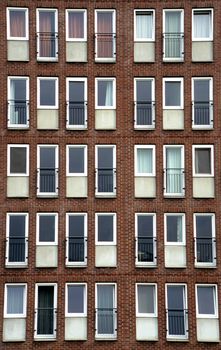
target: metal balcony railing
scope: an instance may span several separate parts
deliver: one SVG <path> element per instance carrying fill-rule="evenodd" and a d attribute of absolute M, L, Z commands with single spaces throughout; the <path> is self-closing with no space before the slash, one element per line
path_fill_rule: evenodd
<path fill-rule="evenodd" d="M 58 193 L 58 169 L 56 168 L 40 168 L 38 169 L 37 170 L 37 193 L 40 194 L 53 194 L 57 195 Z"/>
<path fill-rule="evenodd" d="M 193 127 L 201 126 L 202 127 L 212 127 L 213 125 L 213 101 L 202 102 L 198 101 L 193 101 L 192 104 L 192 116 L 193 114 L 192 123 Z"/>
<path fill-rule="evenodd" d="M 163 55 L 164 59 L 179 60 L 183 60 L 184 58 L 184 33 L 170 33 L 166 32 L 168 33 L 163 33 L 163 41 L 164 53 Z"/>
<path fill-rule="evenodd" d="M 37 35 L 37 58 L 40 59 L 57 59 L 58 57 L 58 33 L 56 32 L 38 32 Z"/>
<path fill-rule="evenodd" d="M 95 33 L 95 58 L 98 59 L 108 59 L 115 60 L 116 58 L 116 33 Z"/>
<path fill-rule="evenodd" d="M 68 263 L 82 263 L 86 262 L 87 238 L 85 237 L 79 236 L 76 236 L 72 237 L 67 237 L 67 242 L 66 240 L 67 246 L 67 255 Z"/>
<path fill-rule="evenodd" d="M 134 104 L 134 126 L 138 128 L 140 127 L 149 128 L 153 128 L 155 124 L 155 102 L 153 101 L 135 101 Z"/>
<path fill-rule="evenodd" d="M 180 168 L 168 168 L 164 169 L 164 195 L 184 196 L 185 192 L 184 181 L 184 169 Z"/>
<path fill-rule="evenodd" d="M 135 238 L 136 248 L 137 255 L 136 259 L 138 263 L 156 263 L 156 245 L 157 241 L 155 237 L 143 237 L 139 236 Z"/>
<path fill-rule="evenodd" d="M 117 334 L 117 309 L 115 308 L 97 308 L 95 309 L 96 319 L 96 335 L 97 337 L 101 336 L 107 337 L 116 338 Z"/>
<path fill-rule="evenodd" d="M 56 336 L 56 319 L 57 309 L 49 307 L 40 307 L 35 310 L 35 316 L 36 320 L 35 321 L 36 327 L 35 332 L 35 336 L 44 336 L 44 337 L 48 336 L 51 338 L 55 338 Z"/>
<path fill-rule="evenodd" d="M 6 251 L 8 251 L 8 254 L 6 262 L 9 263 L 25 263 L 27 260 L 27 253 L 28 239 L 24 236 L 8 236 L 6 240 Z"/>
<path fill-rule="evenodd" d="M 87 126 L 87 101 L 74 102 L 68 101 L 67 104 L 67 127 L 86 128 Z"/>
<path fill-rule="evenodd" d="M 184 309 L 168 309 L 166 310 L 167 318 L 167 337 L 172 337 L 187 338 L 188 336 L 188 310 Z"/>
<path fill-rule="evenodd" d="M 29 101 L 27 100 L 8 100 L 8 126 L 11 127 L 9 126 L 27 127 L 29 122 Z"/>
<path fill-rule="evenodd" d="M 209 263 L 214 264 L 215 262 L 216 256 L 215 258 L 216 244 L 216 239 L 212 237 L 199 237 L 195 238 L 196 260 L 197 263 Z"/>
<path fill-rule="evenodd" d="M 116 169 L 114 168 L 97 168 L 96 171 L 96 193 L 101 194 L 116 194 Z"/>

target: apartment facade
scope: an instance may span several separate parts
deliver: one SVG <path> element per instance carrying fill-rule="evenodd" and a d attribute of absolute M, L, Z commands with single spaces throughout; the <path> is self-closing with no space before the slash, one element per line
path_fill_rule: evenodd
<path fill-rule="evenodd" d="M 0 214 L 2 227 L 0 274 L 0 322 L 1 346 L 5 349 L 129 349 L 196 349 L 220 349 L 220 300 L 221 248 L 219 230 L 221 224 L 220 139 L 220 72 L 221 62 L 220 37 L 221 6 L 218 0 L 135 1 L 1 0 L 0 62 L 2 82 L 1 107 L 1 169 Z"/>

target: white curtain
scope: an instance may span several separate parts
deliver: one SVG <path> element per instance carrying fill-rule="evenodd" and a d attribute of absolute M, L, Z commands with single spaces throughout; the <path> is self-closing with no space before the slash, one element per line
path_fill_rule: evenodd
<path fill-rule="evenodd" d="M 154 286 L 139 285 L 138 288 L 138 312 L 141 313 L 154 313 Z"/>
<path fill-rule="evenodd" d="M 152 168 L 152 157 L 153 157 L 152 153 L 152 149 L 137 149 L 137 172 L 140 173 L 152 173 L 153 169 Z"/>
<path fill-rule="evenodd" d="M 112 107 L 113 105 L 113 82 L 111 81 L 107 81 L 106 84 L 105 100 L 105 106 L 109 106 Z"/>
<path fill-rule="evenodd" d="M 181 163 L 181 149 L 179 148 L 173 147 L 175 148 L 167 148 L 166 153 L 166 172 L 167 170 L 166 179 L 166 192 L 169 193 L 178 193 L 176 194 L 182 193 L 182 184 Z"/>
<path fill-rule="evenodd" d="M 10 124 L 18 124 L 18 112 L 15 107 L 16 106 L 15 97 L 15 80 L 11 79 L 10 82 L 10 100 L 11 100 L 9 105 L 10 111 L 9 110 L 10 116 Z"/>
<path fill-rule="evenodd" d="M 182 232 L 182 216 L 177 216 L 177 242 L 182 242 L 183 238 L 182 235 L 183 237 Z"/>
<path fill-rule="evenodd" d="M 194 16 L 194 37 L 197 38 L 209 38 L 210 36 L 210 13 L 195 13 Z"/>
<path fill-rule="evenodd" d="M 113 317 L 114 299 L 114 286 L 112 285 L 98 285 L 97 288 L 97 303 L 98 311 L 97 309 L 98 325 L 97 323 L 98 329 L 97 328 L 98 334 L 113 334 L 114 332 L 114 321 Z"/>
<path fill-rule="evenodd" d="M 181 30 L 181 14 L 180 12 L 176 12 L 172 11 L 174 12 L 166 12 L 165 17 L 165 46 L 165 56 L 168 57 L 172 57 L 177 58 L 175 57 L 180 57 L 181 53 L 181 43 L 179 35 Z"/>
<path fill-rule="evenodd" d="M 10 314 L 22 314 L 23 312 L 23 304 L 24 286 L 7 286 L 7 313 Z"/>
<path fill-rule="evenodd" d="M 137 39 L 151 39 L 152 37 L 153 20 L 153 16 L 152 13 L 146 14 L 139 14 L 139 12 L 136 16 L 136 35 Z"/>

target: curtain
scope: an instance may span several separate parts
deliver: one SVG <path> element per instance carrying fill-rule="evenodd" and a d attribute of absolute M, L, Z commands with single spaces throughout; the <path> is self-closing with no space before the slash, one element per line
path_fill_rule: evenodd
<path fill-rule="evenodd" d="M 49 334 L 53 334 L 54 332 L 54 287 L 52 286 L 39 286 L 38 289 L 38 311 L 37 330 L 37 334 L 41 334 L 44 335 Z"/>
<path fill-rule="evenodd" d="M 40 34 L 39 32 L 40 37 L 39 54 L 40 57 L 55 57 L 55 13 L 53 12 L 46 11 L 43 11 L 39 12 L 39 28 Z"/>
<path fill-rule="evenodd" d="M 143 13 L 137 13 L 136 16 L 136 35 L 137 39 L 151 39 L 152 37 L 153 20 L 153 16 L 152 13 L 149 13 L 145 12 Z"/>
<path fill-rule="evenodd" d="M 18 112 L 15 107 L 16 106 L 15 101 L 15 80 L 10 79 L 10 100 L 11 100 L 9 105 L 10 107 L 10 124 L 18 124 Z"/>
<path fill-rule="evenodd" d="M 178 193 L 176 194 L 182 193 L 182 186 L 183 184 L 181 170 L 181 148 L 177 148 L 173 147 L 175 148 L 167 148 L 166 153 L 166 192 L 169 193 Z"/>
<path fill-rule="evenodd" d="M 24 294 L 24 286 L 7 286 L 7 313 L 10 314 L 22 314 L 24 310 L 24 302 L 23 298 Z"/>
<path fill-rule="evenodd" d="M 194 37 L 197 38 L 209 38 L 210 36 L 210 13 L 208 12 L 194 12 Z"/>
<path fill-rule="evenodd" d="M 98 329 L 97 327 L 98 334 L 114 334 L 114 313 L 113 315 L 114 309 L 113 311 L 114 305 L 114 286 L 110 285 L 98 285 L 97 288 L 97 309 L 98 307 L 97 314 L 98 320 L 97 325 Z"/>
<path fill-rule="evenodd" d="M 106 89 L 105 98 L 105 106 L 109 106 L 112 107 L 113 105 L 113 82 L 111 81 L 106 81 L 105 84 L 106 82 L 105 86 L 106 84 L 105 89 L 106 87 L 105 91 Z"/>
<path fill-rule="evenodd" d="M 137 149 L 137 172 L 140 173 L 148 174 L 152 173 L 153 169 L 152 168 L 152 159 L 153 155 L 152 154 L 152 150 L 150 149 Z"/>
<path fill-rule="evenodd" d="M 68 24 L 69 38 L 79 39 L 84 37 L 84 13 L 82 12 L 76 12 L 70 11 L 68 14 Z"/>
<path fill-rule="evenodd" d="M 100 58 L 112 58 L 113 56 L 113 13 L 111 12 L 97 12 L 97 34 L 96 32 L 97 38 L 97 57 Z"/>
<path fill-rule="evenodd" d="M 26 36 L 25 29 L 25 11 L 15 10 L 10 10 L 10 37 L 21 37 L 21 38 Z"/>
<path fill-rule="evenodd" d="M 172 57 L 176 58 L 177 57 L 179 58 L 181 55 L 181 40 L 180 36 L 181 26 L 181 13 L 179 12 L 175 12 L 171 11 L 173 12 L 166 12 L 165 15 L 165 57 Z"/>
<path fill-rule="evenodd" d="M 182 242 L 183 238 L 182 235 L 183 237 L 182 232 L 182 216 L 178 216 L 176 217 L 177 219 L 177 242 Z"/>

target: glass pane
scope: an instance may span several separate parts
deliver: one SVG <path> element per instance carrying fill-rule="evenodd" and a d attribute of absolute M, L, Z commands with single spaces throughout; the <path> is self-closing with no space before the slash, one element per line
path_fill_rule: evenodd
<path fill-rule="evenodd" d="M 97 33 L 104 34 L 110 34 L 113 32 L 113 28 L 112 19 L 113 13 L 111 12 L 107 12 L 101 11 L 103 12 L 97 12 Z"/>
<path fill-rule="evenodd" d="M 179 11 L 166 11 L 165 14 L 165 32 L 168 33 L 173 33 L 177 34 L 180 33 L 181 29 L 181 12 Z"/>
<path fill-rule="evenodd" d="M 182 286 L 168 286 L 167 289 L 168 307 L 168 309 L 175 310 L 183 310 L 184 308 L 184 287 Z"/>
<path fill-rule="evenodd" d="M 12 100 L 16 102 L 22 101 L 26 101 L 26 80 L 24 79 L 11 79 L 10 82 L 10 100 Z"/>
<path fill-rule="evenodd" d="M 98 215 L 98 241 L 101 242 L 112 242 L 113 240 L 113 216 L 109 215 Z"/>
<path fill-rule="evenodd" d="M 70 215 L 69 218 L 69 237 L 84 237 L 84 216 L 82 215 Z"/>
<path fill-rule="evenodd" d="M 10 215 L 9 226 L 9 236 L 16 237 L 26 236 L 25 235 L 25 215 Z"/>
<path fill-rule="evenodd" d="M 152 81 L 150 80 L 137 80 L 136 82 L 136 86 L 137 102 L 151 102 L 152 100 Z"/>
<path fill-rule="evenodd" d="M 10 36 L 13 37 L 19 37 L 21 38 L 26 36 L 25 19 L 25 10 L 13 9 L 15 10 L 10 10 L 9 15 L 10 13 Z"/>
<path fill-rule="evenodd" d="M 153 314 L 155 311 L 154 307 L 155 303 L 155 288 L 156 287 L 152 286 L 139 285 L 137 291 L 138 289 L 138 313 L 149 313 Z"/>
<path fill-rule="evenodd" d="M 23 286 L 7 286 L 7 314 L 23 314 L 24 312 L 24 293 L 25 287 Z"/>
<path fill-rule="evenodd" d="M 26 174 L 26 147 L 10 147 L 10 173 L 13 174 Z"/>
<path fill-rule="evenodd" d="M 54 287 L 52 286 L 39 286 L 38 289 L 38 308 L 37 329 L 37 334 L 43 334 L 41 335 L 51 334 L 51 336 L 54 332 Z"/>
<path fill-rule="evenodd" d="M 199 79 L 201 80 L 194 80 L 194 101 L 197 102 L 207 102 L 210 100 L 209 95 L 210 95 L 209 93 L 210 81 L 208 80 L 203 80 Z"/>
<path fill-rule="evenodd" d="M 80 285 L 69 285 L 68 288 L 68 313 L 84 313 L 84 286 Z"/>
<path fill-rule="evenodd" d="M 70 81 L 69 84 L 69 102 L 84 102 L 84 82 Z"/>
<path fill-rule="evenodd" d="M 215 288 L 211 286 L 209 287 L 199 287 L 198 285 L 197 289 L 198 307 L 198 313 L 201 314 L 207 314 L 214 315 L 215 313 L 214 296 Z"/>
<path fill-rule="evenodd" d="M 39 241 L 42 242 L 54 242 L 55 240 L 55 216 L 53 215 L 40 215 L 39 218 Z"/>
<path fill-rule="evenodd" d="M 194 11 L 194 37 L 197 38 L 208 38 L 210 37 L 211 19 L 211 12 L 209 11 Z"/>
<path fill-rule="evenodd" d="M 53 11 L 47 11 L 43 10 L 45 11 L 39 11 L 39 31 L 42 33 L 54 33 L 55 31 L 55 12 Z"/>
<path fill-rule="evenodd" d="M 68 13 L 68 36 L 69 38 L 78 39 L 84 38 L 84 12 L 76 11 L 78 12 L 71 11 L 69 12 Z"/>
<path fill-rule="evenodd" d="M 204 215 L 197 215 L 196 218 L 196 234 L 198 238 L 202 237 L 207 238 L 205 237 L 209 238 L 212 237 L 212 216 Z"/>
<path fill-rule="evenodd" d="M 98 168 L 101 169 L 112 169 L 113 167 L 113 148 L 109 147 L 111 148 L 106 147 L 104 148 L 99 147 L 98 150 Z"/>
<path fill-rule="evenodd" d="M 183 241 L 182 224 L 182 216 L 176 215 L 170 215 L 166 217 L 167 223 L 167 242 L 181 242 Z"/>
<path fill-rule="evenodd" d="M 195 170 L 196 174 L 211 174 L 211 150 L 209 147 L 208 149 L 204 148 L 202 149 L 196 149 L 195 152 Z"/>
<path fill-rule="evenodd" d="M 145 216 L 146 215 L 141 215 L 137 217 L 138 221 L 138 234 L 139 238 L 141 236 L 153 237 L 153 216 L 149 215 Z"/>
<path fill-rule="evenodd" d="M 153 171 L 153 150 L 151 149 L 137 149 L 137 171 L 138 173 L 142 173 L 151 174 Z"/>
<path fill-rule="evenodd" d="M 43 168 L 48 169 L 54 169 L 55 167 L 55 148 L 53 147 L 40 147 L 40 168 L 43 169 Z"/>
<path fill-rule="evenodd" d="M 136 14 L 136 35 L 137 39 L 152 39 L 153 33 L 152 34 L 153 28 L 153 14 L 152 12 L 144 11 L 137 11 Z"/>
<path fill-rule="evenodd" d="M 70 147 L 69 150 L 69 173 L 84 173 L 84 148 L 82 147 L 76 148 L 78 147 Z"/>
<path fill-rule="evenodd" d="M 113 105 L 113 81 L 107 80 L 98 80 L 97 85 L 98 83 L 98 106 L 112 107 Z"/>
<path fill-rule="evenodd" d="M 41 79 L 40 82 L 40 106 L 55 106 L 56 104 L 55 87 L 56 81 L 54 80 Z"/>
<path fill-rule="evenodd" d="M 180 82 L 170 81 L 172 82 L 167 81 L 166 83 L 165 81 L 165 106 L 178 106 L 178 108 L 181 104 L 181 84 Z"/>
<path fill-rule="evenodd" d="M 97 333 L 100 334 L 114 334 L 114 286 L 112 285 L 98 285 L 97 288 Z"/>

